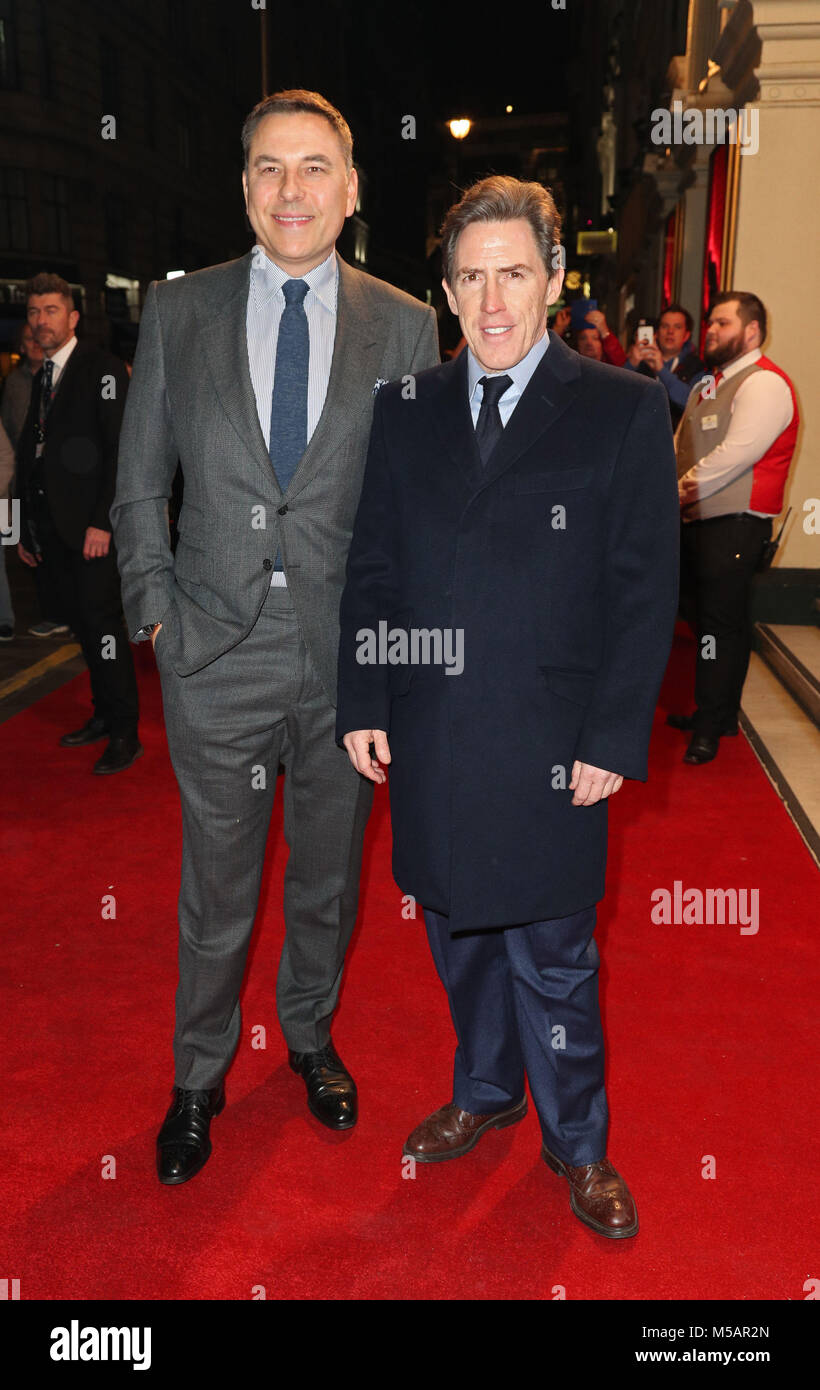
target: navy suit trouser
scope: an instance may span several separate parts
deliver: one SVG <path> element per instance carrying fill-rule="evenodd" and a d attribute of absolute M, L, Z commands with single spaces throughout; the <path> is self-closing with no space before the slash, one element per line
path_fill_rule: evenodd
<path fill-rule="evenodd" d="M 606 1155 L 608 1111 L 604 1082 L 604 1048 L 598 998 L 599 954 L 594 940 L 595 906 L 569 916 L 509 927 L 450 934 L 448 917 L 425 910 L 427 933 L 438 974 L 446 990 L 457 1039 L 454 1065 L 453 1104 L 472 1114 L 492 1114 L 509 1108 L 523 1098 L 526 1075 L 547 1148 L 572 1167 L 597 1161 Z"/>

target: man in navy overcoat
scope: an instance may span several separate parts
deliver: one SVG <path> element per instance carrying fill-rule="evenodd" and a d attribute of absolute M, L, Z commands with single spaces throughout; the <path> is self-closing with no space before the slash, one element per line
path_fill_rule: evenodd
<path fill-rule="evenodd" d="M 595 906 L 604 894 L 608 800 L 626 777 L 645 781 L 653 713 L 671 642 L 677 602 L 678 522 L 675 460 L 666 394 L 658 383 L 578 356 L 546 328 L 548 306 L 559 296 L 563 277 L 558 215 L 550 194 L 538 185 L 496 175 L 475 185 L 449 213 L 441 235 L 445 291 L 468 344 L 455 360 L 383 387 L 377 397 L 368 459 L 342 599 L 337 734 L 362 776 L 383 783 L 389 762 L 395 880 L 423 906 L 431 952 L 448 997 L 457 1038 L 452 1100 L 420 1123 L 403 1151 L 423 1163 L 461 1156 L 489 1130 L 514 1123 L 526 1113 L 525 1075 L 541 1125 L 544 1161 L 569 1182 L 572 1211 L 601 1235 L 622 1239 L 639 1229 L 635 1201 L 607 1155 L 608 1114 L 598 993 Z"/>

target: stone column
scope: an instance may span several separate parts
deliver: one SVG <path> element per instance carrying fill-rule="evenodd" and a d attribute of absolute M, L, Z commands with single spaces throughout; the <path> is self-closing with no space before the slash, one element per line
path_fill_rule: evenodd
<path fill-rule="evenodd" d="M 694 319 L 693 342 L 698 345 L 702 315 L 702 306 L 701 302 L 707 221 L 711 146 L 701 145 L 695 147 L 695 156 L 690 167 L 691 179 L 684 196 L 684 218 L 682 258 L 680 272 L 680 301 L 689 311 Z"/>
<path fill-rule="evenodd" d="M 762 48 L 755 70 L 760 96 L 753 109 L 758 112 L 759 149 L 740 156 L 739 196 L 733 281 L 727 288 L 757 292 L 769 311 L 769 335 L 763 350 L 791 376 L 799 401 L 802 425 L 785 501 L 794 510 L 776 562 L 780 566 L 820 568 L 820 537 L 803 530 L 805 500 L 820 497 L 820 366 L 816 314 L 820 298 L 820 257 L 816 248 L 820 221 L 820 186 L 816 163 L 820 142 L 820 0 L 754 0 L 754 23 Z"/>

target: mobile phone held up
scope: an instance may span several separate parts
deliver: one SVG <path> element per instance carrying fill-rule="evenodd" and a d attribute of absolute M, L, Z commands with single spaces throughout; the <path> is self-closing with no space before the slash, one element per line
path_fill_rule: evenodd
<path fill-rule="evenodd" d="M 639 346 L 650 346 L 654 344 L 654 330 L 651 324 L 648 324 L 641 320 L 637 328 L 636 341 Z"/>

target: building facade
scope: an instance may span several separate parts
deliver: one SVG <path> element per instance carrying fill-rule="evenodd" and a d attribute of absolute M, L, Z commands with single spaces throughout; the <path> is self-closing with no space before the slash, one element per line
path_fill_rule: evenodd
<path fill-rule="evenodd" d="M 820 146 L 820 0 L 689 0 L 684 49 L 670 57 L 663 82 L 663 100 L 625 112 L 631 131 L 641 133 L 639 158 L 629 163 L 623 158 L 623 133 L 619 131 L 618 247 L 610 262 L 611 309 L 625 342 L 639 316 L 653 317 L 669 301 L 683 302 L 695 319 L 694 341 L 701 344 L 710 301 L 716 292 L 735 289 L 758 293 L 769 313 L 769 335 L 764 349 L 792 378 L 800 405 L 801 427 L 784 505 L 793 508 L 771 577 L 793 575 L 802 586 L 804 608 L 820 570 L 820 361 L 816 352 L 813 306 L 820 301 L 820 269 L 813 248 L 820 203 L 820 187 L 814 169 L 814 153 Z"/>

